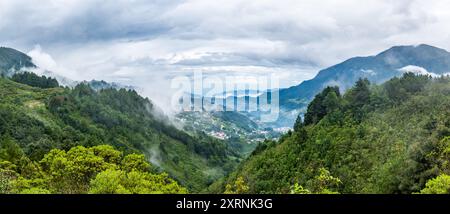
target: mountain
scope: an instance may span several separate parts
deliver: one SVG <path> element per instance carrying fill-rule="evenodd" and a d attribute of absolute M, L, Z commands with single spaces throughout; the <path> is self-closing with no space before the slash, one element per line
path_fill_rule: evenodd
<path fill-rule="evenodd" d="M 75 147 L 80 146 L 90 147 L 100 145 L 110 145 L 126 154 L 133 153 L 140 153 L 145 155 L 147 161 L 151 162 L 155 169 L 168 173 L 170 177 L 177 181 L 191 192 L 200 192 L 213 182 L 231 171 L 240 159 L 239 155 L 223 141 L 200 133 L 189 134 L 176 128 L 171 123 L 168 117 L 161 114 L 157 107 L 148 99 L 140 96 L 134 90 L 115 83 L 108 83 L 104 81 L 87 81 L 79 83 L 72 87 L 58 87 L 56 80 L 26 72 L 14 72 L 18 69 L 25 68 L 37 68 L 31 62 L 31 58 L 20 52 L 7 48 L 2 48 L 0 58 L 6 75 L 0 77 L 0 147 L 7 142 L 17 146 L 30 161 L 40 161 L 51 149 L 60 149 L 68 151 Z M 3 150 L 0 148 L 0 172 L 3 166 Z M 49 84 L 50 81 L 57 84 Z"/>
<path fill-rule="evenodd" d="M 2 76 L 6 76 L 10 77 L 14 74 L 18 72 L 27 71 L 32 71 L 39 67 L 32 63 L 32 58 L 24 53 L 14 49 L 5 47 L 0 47 L 0 73 Z M 52 71 L 43 70 L 40 75 L 44 75 L 48 77 L 52 77 L 56 79 L 61 85 L 70 87 L 74 87 L 79 84 L 82 83 L 90 85 L 94 90 L 106 89 L 110 88 L 121 89 L 121 88 L 135 90 L 136 88 L 129 86 L 123 85 L 119 83 L 112 82 L 108 82 L 101 80 L 82 81 L 82 82 L 72 80 L 66 77 L 57 74 Z"/>
<path fill-rule="evenodd" d="M 219 183 L 213 185 L 217 192 L 254 193 L 297 193 L 301 194 L 314 193 L 356 193 L 405 194 L 421 192 L 426 193 L 449 193 L 450 186 L 447 180 L 450 174 L 449 166 L 450 136 L 450 76 L 431 77 L 412 73 L 406 73 L 401 77 L 395 77 L 379 86 L 364 80 L 358 80 L 355 85 L 342 95 L 337 87 L 328 87 L 318 94 L 308 106 L 304 121 L 297 121 L 292 132 L 285 135 L 278 141 L 268 141 L 259 145 L 249 157 L 238 166 L 236 171 L 232 173 L 223 184 Z"/>
<path fill-rule="evenodd" d="M 322 70 L 312 79 L 305 81 L 298 85 L 285 89 L 279 91 L 281 114 L 280 119 L 272 126 L 292 126 L 297 118 L 291 116 L 300 113 L 305 112 L 305 107 L 315 95 L 327 86 L 339 86 L 341 91 L 345 91 L 355 83 L 360 78 L 365 78 L 374 83 L 382 83 L 395 76 L 398 76 L 405 72 L 427 73 L 435 76 L 445 74 L 450 72 L 450 53 L 443 49 L 423 44 L 416 46 L 395 46 L 374 56 L 352 58 L 338 64 Z"/>
<path fill-rule="evenodd" d="M 0 74 L 3 76 L 11 76 L 15 73 L 14 72 L 23 68 L 36 68 L 36 64 L 35 66 L 32 62 L 32 58 L 23 53 L 12 48 L 0 47 Z"/>
<path fill-rule="evenodd" d="M 105 89 L 109 89 L 111 88 L 116 89 L 120 89 L 135 90 L 136 88 L 132 86 L 127 86 L 119 83 L 113 82 L 108 82 L 101 80 L 92 80 L 90 81 L 85 81 L 81 82 L 81 83 L 89 85 L 92 88 L 97 91 L 100 90 Z M 79 84 L 78 81 L 77 84 Z"/>
<path fill-rule="evenodd" d="M 256 132 L 264 132 L 268 129 L 272 129 L 284 131 L 293 126 L 298 116 L 302 116 L 306 111 L 307 106 L 315 95 L 328 86 L 339 86 L 341 92 L 345 92 L 349 88 L 360 78 L 366 78 L 373 83 L 379 84 L 384 82 L 395 76 L 400 76 L 406 72 L 411 72 L 419 74 L 427 74 L 435 77 L 450 72 L 450 53 L 443 49 L 423 44 L 416 46 L 395 46 L 376 55 L 372 56 L 351 58 L 343 62 L 320 71 L 313 79 L 305 81 L 298 85 L 288 88 L 278 90 L 279 94 L 279 103 L 280 107 L 278 120 L 268 123 L 260 120 L 262 112 L 248 112 L 244 111 L 239 113 L 244 120 L 239 122 L 241 128 L 246 122 L 251 127 L 253 123 L 257 125 Z M 237 100 L 237 106 L 245 110 L 245 104 L 252 104 L 254 107 L 261 97 L 249 96 L 247 94 L 258 94 L 258 92 L 240 92 L 228 93 L 224 101 L 225 105 L 233 100 Z M 188 122 L 191 124 L 200 124 L 196 127 L 206 127 L 213 122 L 209 120 L 199 120 L 198 117 L 184 117 L 188 119 L 197 118 Z M 200 103 L 201 96 L 191 96 Z M 202 118 L 210 118 L 212 115 L 206 115 Z M 272 132 L 271 136 L 275 136 L 276 132 Z M 232 94 L 237 94 L 237 96 L 229 96 Z M 216 97 L 218 100 L 222 95 Z"/>

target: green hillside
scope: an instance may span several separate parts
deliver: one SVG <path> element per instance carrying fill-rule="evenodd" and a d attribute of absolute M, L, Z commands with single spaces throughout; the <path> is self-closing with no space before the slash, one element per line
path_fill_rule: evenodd
<path fill-rule="evenodd" d="M 224 142 L 205 136 L 191 136 L 167 123 L 153 116 L 153 106 L 151 101 L 138 95 L 135 91 L 122 89 L 105 89 L 96 91 L 87 85 L 81 84 L 72 89 L 59 87 L 47 88 L 49 79 L 43 76 L 41 85 L 38 77 L 28 78 L 15 77 L 23 83 L 28 79 L 34 81 L 32 85 L 45 86 L 44 88 L 32 87 L 28 85 L 15 82 L 5 78 L 0 78 L 0 139 L 1 145 L 18 145 L 25 156 L 32 162 L 39 162 L 52 148 L 67 151 L 77 146 L 90 147 L 100 145 L 110 145 L 125 154 L 138 153 L 144 154 L 147 160 L 152 164 L 156 171 L 163 171 L 168 172 L 170 176 L 191 192 L 200 192 L 211 183 L 233 169 L 239 159 L 232 150 Z M 8 161 L 8 155 L 0 156 L 0 161 Z"/>
<path fill-rule="evenodd" d="M 304 121 L 300 117 L 295 125 L 295 131 L 289 133 L 276 142 L 268 141 L 258 146 L 251 156 L 239 166 L 237 170 L 229 176 L 225 182 L 216 184 L 216 191 L 224 191 L 227 185 L 226 191 L 258 193 L 413 193 L 422 191 L 424 193 L 449 193 L 450 157 L 450 77 L 433 78 L 406 73 L 402 78 L 395 78 L 381 85 L 372 85 L 366 80 L 360 79 L 353 88 L 341 96 L 338 88 L 327 88 L 315 97 L 309 105 Z"/>

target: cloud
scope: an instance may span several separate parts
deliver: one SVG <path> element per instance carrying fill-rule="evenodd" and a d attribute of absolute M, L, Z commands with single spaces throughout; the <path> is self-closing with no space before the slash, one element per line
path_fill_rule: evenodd
<path fill-rule="evenodd" d="M 133 39 L 145 37 L 151 37 L 167 30 L 169 26 L 165 25 L 159 21 L 159 16 L 175 2 L 170 0 L 166 1 L 158 0 L 148 1 L 140 0 L 130 1 L 122 0 L 114 1 L 92 0 L 77 0 L 57 1 L 51 0 L 39 2 L 24 0 L 7 0 L 0 3 L 0 13 L 2 17 L 0 21 L 0 29 L 8 32 L 8 35 L 1 36 L 0 38 L 17 36 L 15 40 L 19 43 L 30 44 L 38 43 L 44 45 L 48 43 L 83 43 L 87 41 L 99 41 L 115 39 Z"/>
<path fill-rule="evenodd" d="M 27 55 L 31 57 L 33 63 L 39 67 L 35 69 L 34 72 L 39 74 L 43 74 L 47 75 L 49 71 L 53 73 L 52 74 L 59 77 L 63 77 L 75 80 L 76 79 L 77 72 L 60 65 L 54 60 L 52 56 L 47 53 L 43 51 L 40 45 L 36 45 L 32 50 L 27 53 Z"/>
<path fill-rule="evenodd" d="M 240 0 L 132 0 L 107 1 L 103 0 L 44 0 L 39 2 L 27 0 L 1 0 L 0 5 L 0 44 L 28 52 L 41 67 L 77 80 L 101 79 L 139 86 L 147 96 L 155 100 L 166 100 L 171 77 L 182 74 L 190 74 L 194 71 L 203 71 L 209 75 L 269 75 L 276 72 L 280 77 L 282 87 L 287 87 L 313 77 L 318 70 L 354 56 L 373 55 L 392 46 L 425 43 L 450 50 L 450 13 L 448 1 L 442 0 L 421 1 L 417 0 L 364 0 L 324 0 L 319 3 L 313 0 L 260 0 L 256 1 Z M 35 48 L 38 43 L 41 48 Z"/>
<path fill-rule="evenodd" d="M 440 75 L 428 71 L 424 68 L 419 66 L 409 65 L 399 69 L 398 70 L 404 73 L 408 73 L 409 72 L 420 75 L 428 75 L 434 77 L 439 77 Z"/>

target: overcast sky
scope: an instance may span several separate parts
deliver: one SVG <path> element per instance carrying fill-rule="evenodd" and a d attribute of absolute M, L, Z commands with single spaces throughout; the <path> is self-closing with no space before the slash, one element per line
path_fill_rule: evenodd
<path fill-rule="evenodd" d="M 425 43 L 450 50 L 450 3 L 445 0 L 393 0 L 246 0 L 119 0 L 115 1 L 85 0 L 43 0 L 39 1 L 13 0 L 0 0 L 0 45 L 15 48 L 31 55 L 39 66 L 76 80 L 91 79 L 102 79 L 144 86 L 146 93 L 152 97 L 157 84 L 166 85 L 167 76 L 197 70 L 219 75 L 238 73 L 243 74 L 262 74 L 277 73 L 281 79 L 281 86 L 294 85 L 314 76 L 318 70 L 354 56 L 372 55 L 392 46 Z"/>

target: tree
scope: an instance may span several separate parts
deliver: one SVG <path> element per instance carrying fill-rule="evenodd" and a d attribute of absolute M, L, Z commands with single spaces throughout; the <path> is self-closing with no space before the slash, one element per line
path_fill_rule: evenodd
<path fill-rule="evenodd" d="M 291 194 L 338 194 L 339 192 L 331 190 L 335 188 L 336 188 L 342 183 L 340 179 L 332 176 L 328 170 L 324 168 L 320 168 L 319 171 L 319 175 L 315 176 L 314 179 L 310 180 L 307 185 L 308 185 L 308 188 L 305 188 L 297 183 L 292 186 L 291 189 Z"/>
<path fill-rule="evenodd" d="M 17 163 L 24 155 L 23 151 L 13 138 L 7 135 L 2 138 L 4 139 L 0 139 L 0 160 L 5 160 L 13 163 Z"/>
<path fill-rule="evenodd" d="M 295 122 L 294 127 L 294 131 L 298 131 L 299 130 L 304 126 L 301 115 L 298 115 L 298 116 Z"/>
<path fill-rule="evenodd" d="M 340 179 L 332 176 L 330 172 L 326 169 L 324 168 L 320 168 L 319 171 L 319 175 L 315 177 L 312 183 L 311 188 L 312 192 L 318 193 L 321 194 L 335 194 L 339 193 L 337 191 L 333 191 L 332 189 L 337 187 L 342 183 Z"/>
<path fill-rule="evenodd" d="M 40 163 L 49 177 L 49 185 L 58 192 L 63 193 L 82 193 L 87 191 L 89 182 L 96 174 L 109 168 L 115 167 L 113 163 L 108 163 L 103 157 L 95 155 L 94 150 L 95 147 L 91 148 L 87 148 L 80 146 L 78 146 L 71 149 L 67 152 L 58 149 L 54 149 L 44 156 Z M 96 148 L 97 150 L 102 148 Z"/>
<path fill-rule="evenodd" d="M 233 185 L 228 184 L 226 187 L 225 195 L 226 194 L 243 194 L 248 193 L 249 189 L 249 188 L 246 183 L 243 177 L 238 177 Z"/>
<path fill-rule="evenodd" d="M 95 156 L 102 157 L 105 162 L 113 164 L 119 164 L 122 158 L 122 152 L 116 150 L 110 145 L 98 145 L 100 146 L 95 146 L 91 148 Z M 139 156 L 141 155 L 135 154 L 129 154 L 131 155 L 135 155 Z M 143 155 L 140 156 L 144 157 Z"/>
<path fill-rule="evenodd" d="M 350 105 L 352 109 L 357 109 L 367 104 L 369 104 L 370 98 L 370 88 L 369 90 L 370 83 L 368 79 L 364 79 L 360 78 L 356 83 L 354 87 L 349 90 L 346 94 L 346 98 L 349 102 L 349 106 Z"/>
<path fill-rule="evenodd" d="M 450 176 L 445 174 L 443 174 L 441 175 L 428 181 L 427 180 L 426 187 L 419 192 L 422 194 L 450 194 Z"/>
<path fill-rule="evenodd" d="M 384 84 L 384 87 L 389 99 L 395 103 L 399 103 L 405 100 L 414 94 L 423 90 L 426 84 L 430 81 L 431 77 L 426 75 L 417 75 L 413 73 L 409 72 L 404 74 L 401 78 L 395 77 Z"/>
<path fill-rule="evenodd" d="M 170 194 L 187 193 L 186 189 L 181 187 L 173 180 L 168 178 L 166 174 L 162 174 L 156 175 L 146 172 L 135 171 L 127 172 L 120 170 L 108 169 L 98 174 L 95 179 L 91 180 L 91 187 L 88 193 L 97 194 L 166 194 Z"/>
<path fill-rule="evenodd" d="M 151 168 L 151 166 L 145 158 L 145 156 L 141 154 L 130 154 L 126 156 L 125 156 L 122 161 L 121 164 L 121 169 L 127 172 L 136 171 L 140 171 L 145 172 L 150 170 Z"/>
<path fill-rule="evenodd" d="M 52 88 L 59 87 L 59 84 L 57 80 L 51 77 L 39 76 L 33 73 L 29 72 L 25 72 L 21 73 L 15 73 L 12 77 L 11 79 L 16 82 L 32 86 L 32 87 L 47 88 Z"/>
<path fill-rule="evenodd" d="M 0 194 L 6 194 L 11 192 L 12 186 L 11 181 L 15 179 L 17 177 L 17 173 L 15 171 L 6 169 L 0 168 Z"/>
<path fill-rule="evenodd" d="M 311 192 L 307 189 L 306 189 L 302 186 L 297 183 L 295 183 L 291 188 L 291 189 L 290 193 L 293 194 L 311 194 Z"/>
<path fill-rule="evenodd" d="M 20 192 L 20 194 L 50 194 L 52 193 L 48 190 L 39 188 L 29 188 L 31 189 L 26 189 Z"/>
<path fill-rule="evenodd" d="M 166 193 L 185 193 L 188 191 L 164 173 L 158 174 L 151 173 L 151 166 L 145 159 L 144 155 L 138 154 L 130 154 L 123 157 L 122 152 L 115 150 L 111 145 L 101 145 L 87 148 L 82 146 L 73 147 L 68 151 L 54 149 L 47 153 L 44 157 L 34 169 L 35 174 L 25 177 L 23 172 L 13 177 L 6 177 L 7 174 L 3 173 L 6 169 L 15 169 L 14 165 L 8 162 L 0 162 L 0 190 L 23 194 L 60 193 L 70 194 L 75 193 L 112 194 L 143 194 Z"/>
<path fill-rule="evenodd" d="M 315 97 L 308 106 L 307 111 L 305 115 L 304 121 L 304 125 L 309 125 L 318 123 L 320 120 L 328 114 L 336 110 L 340 107 L 340 102 L 339 100 L 341 95 L 337 86 L 333 87 L 327 86 L 322 92 L 315 96 Z"/>
<path fill-rule="evenodd" d="M 371 92 L 369 86 L 370 86 L 370 82 L 366 78 L 364 79 L 360 78 L 356 83 L 354 87 L 349 90 L 345 95 L 345 100 L 346 100 L 348 104 L 346 106 L 351 114 L 353 119 L 358 122 L 360 122 L 363 118 L 366 112 L 362 107 L 370 105 Z"/>
<path fill-rule="evenodd" d="M 96 194 L 127 194 L 131 193 L 122 185 L 122 181 L 125 177 L 125 173 L 122 171 L 118 170 L 108 169 L 98 174 L 91 182 L 89 193 Z"/>

